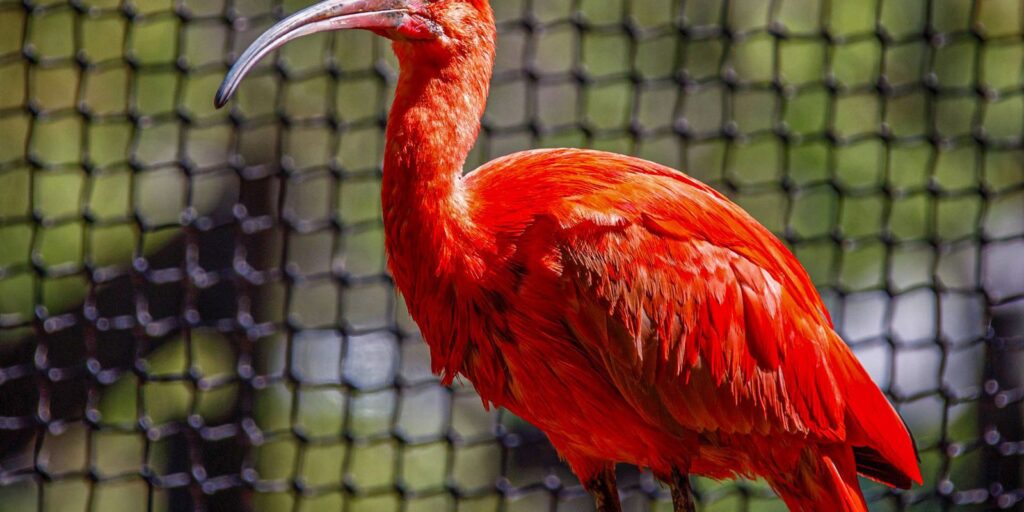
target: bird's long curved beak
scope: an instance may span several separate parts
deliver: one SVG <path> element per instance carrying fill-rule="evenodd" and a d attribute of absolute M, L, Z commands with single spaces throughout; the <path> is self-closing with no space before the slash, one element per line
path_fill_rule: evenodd
<path fill-rule="evenodd" d="M 268 54 L 289 42 L 304 36 L 320 32 L 347 29 L 387 30 L 400 28 L 409 18 L 409 0 L 325 0 L 295 13 L 270 28 L 249 46 L 227 74 L 216 95 L 215 104 L 217 108 L 223 107 L 235 92 L 244 78 L 259 61 Z"/>

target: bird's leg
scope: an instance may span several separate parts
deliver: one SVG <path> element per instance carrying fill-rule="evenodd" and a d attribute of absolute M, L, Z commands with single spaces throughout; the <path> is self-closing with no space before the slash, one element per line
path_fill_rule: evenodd
<path fill-rule="evenodd" d="M 695 512 L 695 502 L 688 475 L 681 472 L 677 469 L 673 469 L 671 479 L 669 483 L 671 491 L 674 508 L 674 512 Z"/>
<path fill-rule="evenodd" d="M 585 486 L 595 500 L 595 507 L 597 512 L 621 512 L 621 507 L 616 482 L 614 466 L 609 466 L 596 474 L 589 480 Z"/>

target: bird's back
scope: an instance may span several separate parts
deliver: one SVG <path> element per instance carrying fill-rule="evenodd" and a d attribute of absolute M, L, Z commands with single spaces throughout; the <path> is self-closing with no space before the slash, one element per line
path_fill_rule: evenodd
<path fill-rule="evenodd" d="M 465 181 L 475 223 L 492 237 L 499 262 L 486 285 L 503 291 L 523 317 L 518 331 L 525 339 L 541 325 L 549 325 L 546 344 L 556 337 L 568 338 L 605 382 L 609 382 L 647 426 L 699 434 L 709 444 L 780 440 L 852 448 L 859 473 L 901 488 L 920 478 L 915 450 L 903 423 L 845 344 L 833 331 L 827 311 L 805 271 L 781 242 L 734 203 L 702 183 L 672 169 L 635 158 L 588 150 L 540 150 L 516 154 L 497 160 L 468 175 Z M 705 472 L 715 474 L 712 460 Z M 555 419 L 548 430 L 559 428 Z"/>

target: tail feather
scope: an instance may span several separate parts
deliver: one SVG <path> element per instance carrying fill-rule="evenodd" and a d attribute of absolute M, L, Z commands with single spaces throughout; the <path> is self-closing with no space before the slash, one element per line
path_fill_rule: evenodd
<path fill-rule="evenodd" d="M 853 448 L 857 471 L 864 476 L 878 482 L 902 489 L 909 489 L 913 483 L 911 477 L 885 459 L 880 453 L 869 447 L 857 446 Z"/>
<path fill-rule="evenodd" d="M 867 477 L 893 487 L 908 488 L 914 483 L 922 483 L 919 458 L 913 438 L 905 423 L 850 351 L 847 358 L 838 358 L 841 365 L 836 374 L 845 382 L 847 410 L 847 443 L 852 447 L 858 471 Z"/>
<path fill-rule="evenodd" d="M 835 445 L 828 449 L 818 449 L 810 448 L 806 451 L 797 471 L 787 476 L 785 480 L 772 482 L 773 486 L 792 512 L 818 512 L 826 510 L 840 512 L 867 512 L 868 508 L 859 486 L 856 465 L 852 451 L 844 445 Z M 815 456 L 816 452 L 825 454 Z"/>
<path fill-rule="evenodd" d="M 916 447 L 908 428 L 884 395 L 843 341 L 836 335 L 834 339 L 832 365 L 833 374 L 843 391 L 846 408 L 846 442 L 821 445 L 809 445 L 805 447 L 794 470 L 778 476 L 771 481 L 772 486 L 793 512 L 835 511 L 840 512 L 867 512 L 868 508 L 859 486 L 858 473 L 877 481 L 894 487 L 909 488 L 914 482 L 921 483 L 922 479 Z"/>
<path fill-rule="evenodd" d="M 867 512 L 867 505 L 859 486 L 856 469 L 852 465 L 850 460 L 845 461 L 844 468 L 840 469 L 832 458 L 825 456 L 822 461 L 828 481 L 837 503 L 838 508 L 833 509 L 844 512 Z M 846 458 L 852 458 L 851 454 Z"/>

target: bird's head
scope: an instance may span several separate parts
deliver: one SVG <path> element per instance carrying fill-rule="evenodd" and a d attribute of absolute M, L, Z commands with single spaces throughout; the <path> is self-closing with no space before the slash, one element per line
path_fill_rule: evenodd
<path fill-rule="evenodd" d="M 248 73 L 263 57 L 287 43 L 304 36 L 321 32 L 348 29 L 368 30 L 395 41 L 396 51 L 422 61 L 444 61 L 472 51 L 481 46 L 493 46 L 494 30 L 493 16 L 488 0 L 324 0 L 295 13 L 270 28 L 248 47 L 229 72 L 217 93 L 215 102 L 218 107 L 225 105 Z"/>

